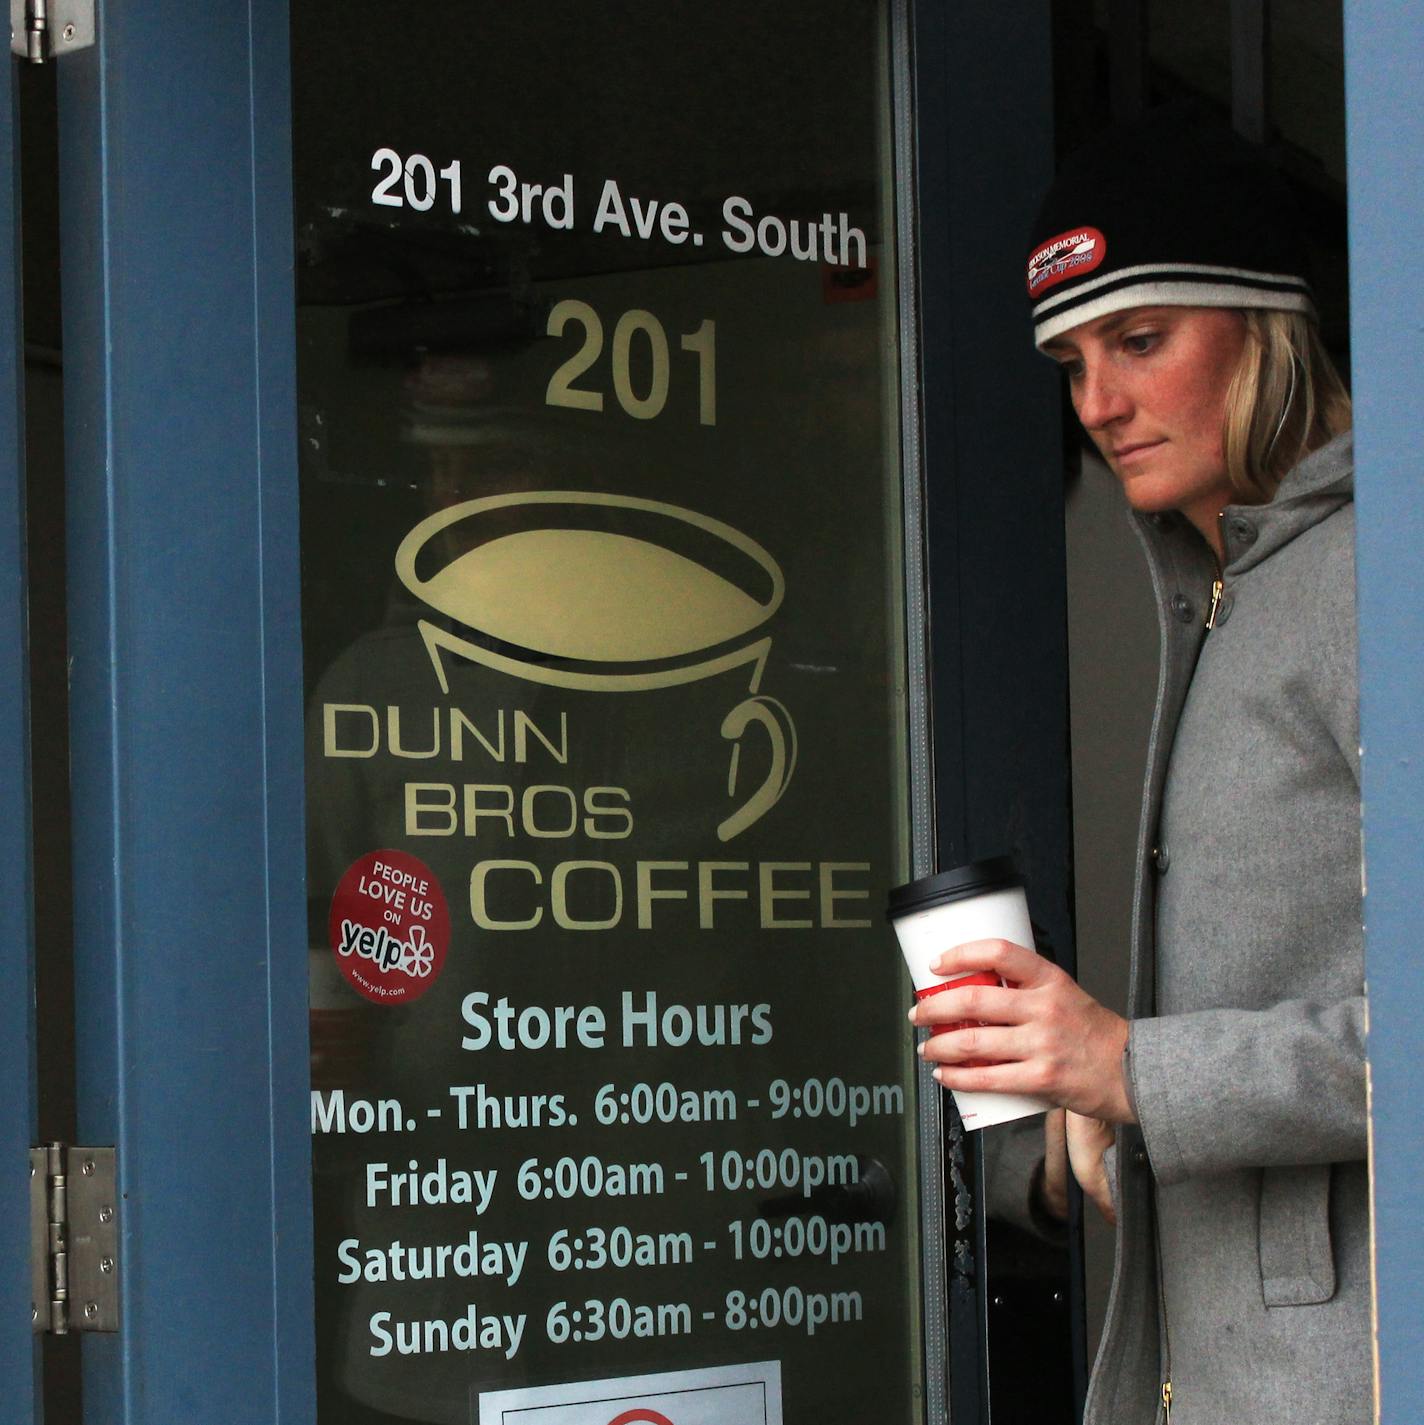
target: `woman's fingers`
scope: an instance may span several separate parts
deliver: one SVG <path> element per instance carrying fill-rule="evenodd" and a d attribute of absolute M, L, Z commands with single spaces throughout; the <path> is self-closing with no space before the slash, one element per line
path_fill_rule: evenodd
<path fill-rule="evenodd" d="M 1065 1126 L 1066 1146 L 1076 1173 L 1086 1174 L 1101 1170 L 1101 1161 L 1105 1152 L 1115 1143 L 1116 1133 L 1113 1126 L 1099 1119 L 1071 1112 L 1066 1115 Z"/>
<path fill-rule="evenodd" d="M 1065 1128 L 1066 1146 L 1073 1173 L 1085 1193 L 1097 1206 L 1102 1214 L 1110 1223 L 1115 1221 L 1115 1211 L 1103 1161 L 1104 1155 L 1115 1139 L 1115 1131 L 1111 1125 L 1101 1120 L 1069 1112 L 1066 1117 Z"/>
<path fill-rule="evenodd" d="M 969 1064 L 938 1062 L 933 1074 L 934 1079 L 945 1088 L 971 1093 L 990 1092 L 1018 1094 L 1038 1097 L 1044 1095 L 1048 1086 L 1040 1064 L 1033 1060 L 1005 1060 L 990 1062 L 976 1060 Z"/>
<path fill-rule="evenodd" d="M 921 1026 L 979 1021 L 998 1024 L 1013 1024 L 1022 1022 L 1029 1013 L 1029 1007 L 1023 997 L 1024 991 L 997 986 L 976 985 L 963 987 L 952 986 L 925 997 L 909 1013 L 910 1023 Z"/>
<path fill-rule="evenodd" d="M 918 1046 L 919 1055 L 932 1063 L 951 1064 L 979 1061 L 1005 1062 L 1025 1058 L 1026 1046 L 1017 1026 L 969 1024 L 944 1033 L 933 1035 Z"/>
<path fill-rule="evenodd" d="M 1026 985 L 1038 982 L 1046 971 L 1054 971 L 1056 967 L 1032 950 L 1003 939 L 987 939 L 963 943 L 949 948 L 929 967 L 933 973 L 948 976 L 980 970 L 990 971 L 1015 984 Z"/>

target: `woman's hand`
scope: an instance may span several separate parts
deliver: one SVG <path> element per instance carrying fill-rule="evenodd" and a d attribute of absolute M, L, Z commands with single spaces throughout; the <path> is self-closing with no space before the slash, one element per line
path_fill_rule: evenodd
<path fill-rule="evenodd" d="M 1104 1154 L 1115 1142 L 1115 1128 L 1103 1121 L 1060 1109 L 1052 1109 L 1045 1117 L 1045 1156 L 1037 1186 L 1043 1210 L 1060 1222 L 1068 1217 L 1068 1171 L 1070 1164 L 1074 1178 L 1110 1224 L 1117 1220 L 1103 1163 Z"/>
<path fill-rule="evenodd" d="M 1104 1218 L 1111 1224 L 1116 1224 L 1116 1215 L 1103 1162 L 1104 1155 L 1115 1141 L 1115 1128 L 1101 1119 L 1086 1117 L 1069 1111 L 1066 1115 L 1067 1154 L 1074 1175 L 1086 1196 L 1093 1201 Z"/>
<path fill-rule="evenodd" d="M 930 967 L 934 973 L 947 976 L 982 971 L 994 973 L 1012 986 L 952 986 L 920 1001 L 910 1013 L 912 1023 L 923 1025 L 967 1022 L 965 1027 L 928 1038 L 918 1051 L 937 1066 L 933 1077 L 946 1087 L 963 1091 L 1009 1092 L 1044 1097 L 1083 1116 L 1113 1124 L 1134 1121 L 1120 1066 L 1128 1035 L 1128 1022 L 1096 1001 L 1062 970 L 1027 948 L 1001 940 L 983 940 L 955 946 Z M 967 1068 L 962 1061 L 981 1061 Z"/>

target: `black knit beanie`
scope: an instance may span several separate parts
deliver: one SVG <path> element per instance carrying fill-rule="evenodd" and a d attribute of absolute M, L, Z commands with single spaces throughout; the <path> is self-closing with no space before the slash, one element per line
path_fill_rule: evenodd
<path fill-rule="evenodd" d="M 1032 229 L 1027 272 L 1036 346 L 1079 324 L 1131 307 L 1153 305 L 1283 309 L 1314 314 L 1301 221 L 1289 188 L 1262 151 L 1193 105 L 1173 105 L 1153 112 L 1140 122 L 1105 130 L 1066 163 L 1046 196 Z"/>

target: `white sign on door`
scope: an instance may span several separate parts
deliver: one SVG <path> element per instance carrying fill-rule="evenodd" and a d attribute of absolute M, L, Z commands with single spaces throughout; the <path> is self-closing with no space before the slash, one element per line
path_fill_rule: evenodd
<path fill-rule="evenodd" d="M 478 1425 L 782 1425 L 780 1363 L 773 1361 L 741 1365 L 524 1388 L 480 1394 Z"/>

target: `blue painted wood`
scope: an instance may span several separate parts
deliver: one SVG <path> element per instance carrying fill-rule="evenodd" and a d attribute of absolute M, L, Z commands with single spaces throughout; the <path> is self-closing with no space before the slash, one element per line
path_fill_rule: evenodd
<path fill-rule="evenodd" d="M 285 0 L 199 7 L 173 0 L 113 0 L 100 6 L 98 46 L 61 64 L 62 207 L 76 957 L 80 1136 L 118 1144 L 124 1265 L 121 1333 L 85 1340 L 85 1411 L 89 1425 L 269 1425 L 313 1419 L 304 859 Z"/>
<path fill-rule="evenodd" d="M 1353 389 L 1356 413 L 1358 554 L 1367 975 L 1369 995 L 1380 1407 L 1382 1425 L 1416 1421 L 1424 1359 L 1424 1138 L 1420 1131 L 1419 1064 L 1424 1061 L 1424 977 L 1420 950 L 1421 894 L 1424 878 L 1424 511 L 1419 470 L 1424 462 L 1424 291 L 1418 275 L 1418 234 L 1424 224 L 1424 109 L 1417 78 L 1424 60 L 1424 11 L 1412 0 L 1345 6 L 1350 223 Z"/>
<path fill-rule="evenodd" d="M 0 859 L 0 976 L 7 991 L 0 998 L 0 1081 L 7 1089 L 0 1097 L 0 1151 L 8 1170 L 0 1174 L 0 1381 L 4 1382 L 5 1412 L 20 1425 L 38 1420 L 38 1351 L 30 1328 L 29 1183 L 22 1168 L 29 1145 L 37 1141 L 28 716 L 28 677 L 24 543 L 23 366 L 20 316 L 18 122 L 13 61 L 0 66 L 0 285 L 0 580 Z"/>

